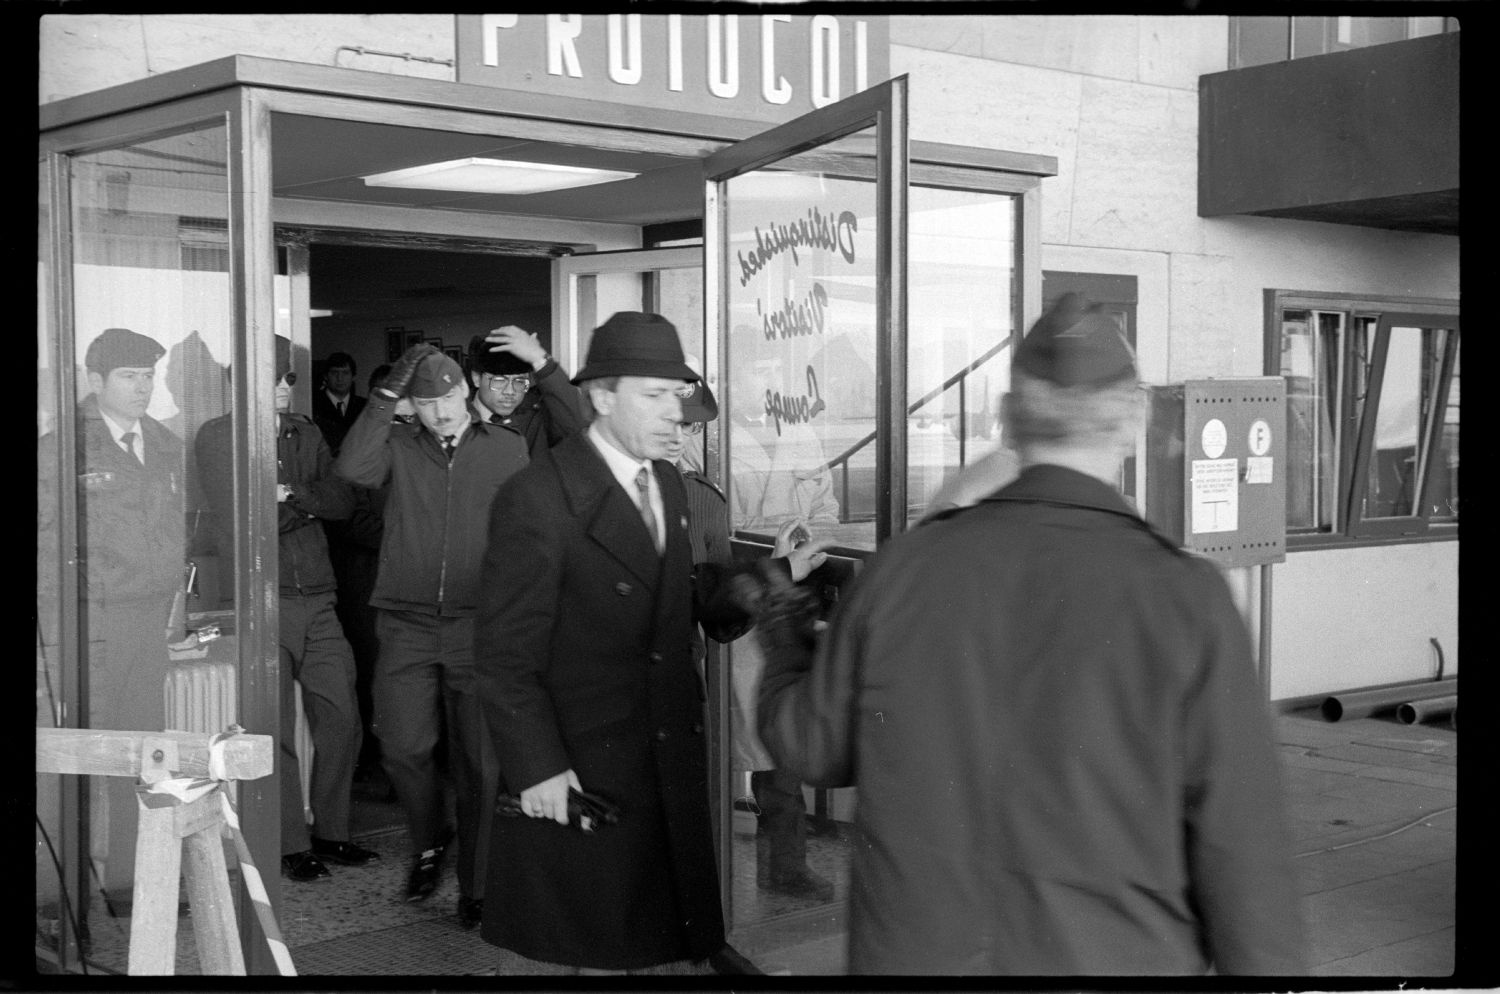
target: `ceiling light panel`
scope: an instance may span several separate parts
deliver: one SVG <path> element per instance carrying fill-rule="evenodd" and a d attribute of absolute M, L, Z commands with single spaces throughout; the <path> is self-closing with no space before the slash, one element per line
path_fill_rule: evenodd
<path fill-rule="evenodd" d="M 490 194 L 520 195 L 580 187 L 633 178 L 639 173 L 544 163 L 470 157 L 364 176 L 363 180 L 368 186 L 435 190 Z"/>

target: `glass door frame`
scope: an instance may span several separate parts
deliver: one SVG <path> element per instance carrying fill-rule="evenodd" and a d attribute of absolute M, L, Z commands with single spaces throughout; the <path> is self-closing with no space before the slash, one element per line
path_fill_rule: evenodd
<path fill-rule="evenodd" d="M 703 262 L 702 246 L 693 246 L 640 249 L 575 254 L 554 260 L 552 271 L 553 355 L 564 369 L 576 371 L 582 367 L 581 342 L 583 329 L 578 324 L 577 293 L 581 277 L 637 273 L 645 274 L 670 269 L 699 268 Z M 642 300 L 642 310 L 649 310 Z"/>

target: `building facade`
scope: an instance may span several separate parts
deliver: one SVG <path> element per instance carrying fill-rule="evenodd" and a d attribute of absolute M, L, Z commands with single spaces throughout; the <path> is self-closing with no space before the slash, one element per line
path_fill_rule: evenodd
<path fill-rule="evenodd" d="M 187 443 L 204 420 L 235 410 L 238 524 L 232 557 L 195 545 L 203 513 L 190 460 L 180 464 L 185 583 L 164 624 L 173 665 L 224 659 L 242 725 L 275 728 L 274 571 L 235 566 L 274 559 L 274 439 L 255 419 L 269 409 L 273 331 L 293 339 L 297 410 L 309 411 L 317 361 L 337 350 L 355 356 L 362 377 L 415 340 L 452 348 L 503 322 L 535 329 L 566 368 L 577 369 L 591 329 L 616 309 L 659 309 L 673 319 L 720 395 L 725 416 L 707 432 L 707 466 L 727 492 L 740 545 L 761 550 L 780 515 L 801 512 L 840 543 L 827 594 L 886 538 L 914 522 L 950 474 L 1001 443 L 995 421 L 1013 340 L 1058 293 L 1083 289 L 1119 316 L 1150 386 L 1270 377 L 1285 381 L 1285 546 L 1272 563 L 1225 568 L 1258 639 L 1268 698 L 1286 707 L 1332 692 L 1458 672 L 1458 352 L 1457 25 L 1441 17 L 1242 18 L 1191 16 L 85 15 L 40 20 L 39 477 L 83 459 L 87 425 L 72 407 L 98 391 L 86 354 L 105 327 L 125 327 L 155 337 L 164 352 L 147 412 Z M 89 726 L 91 668 L 112 649 L 89 608 L 100 470 L 83 466 L 77 486 L 40 491 L 38 723 Z M 616 185 L 537 193 L 388 186 L 403 169 L 479 157 L 616 170 Z M 76 899 L 104 859 L 93 793 L 38 779 Z M 1183 459 L 1154 462 L 1148 438 L 1120 485 L 1144 509 L 1155 489 L 1183 492 Z M 723 840 L 730 840 L 732 777 L 728 688 L 710 678 Z M 276 791 L 244 783 L 251 847 L 275 859 Z M 778 505 L 751 501 L 752 481 L 788 480 Z M 39 861 L 38 914 L 60 897 Z M 441 276 L 406 285 L 439 252 Z M 378 286 L 410 289 L 373 309 Z"/>

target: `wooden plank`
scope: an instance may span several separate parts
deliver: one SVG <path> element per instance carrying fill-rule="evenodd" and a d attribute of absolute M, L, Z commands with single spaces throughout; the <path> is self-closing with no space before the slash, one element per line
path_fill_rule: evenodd
<path fill-rule="evenodd" d="M 218 790 L 216 790 L 189 803 L 174 805 L 174 835 L 180 839 L 185 839 L 200 832 L 213 831 L 217 836 L 219 827 L 223 823 L 222 804 Z"/>
<path fill-rule="evenodd" d="M 138 803 L 138 829 L 127 972 L 131 975 L 172 975 L 175 971 L 176 939 L 182 846 L 173 829 L 175 813 L 171 807 L 150 808 Z"/>
<path fill-rule="evenodd" d="M 186 849 L 186 877 L 189 891 L 198 956 L 203 975 L 246 975 L 246 970 L 235 913 L 234 900 L 229 884 L 225 854 L 215 826 L 188 836 L 183 843 Z M 218 803 L 217 796 L 205 799 Z"/>
<path fill-rule="evenodd" d="M 137 776 L 141 768 L 142 742 L 147 736 L 177 740 L 181 768 L 176 772 L 189 777 L 206 777 L 208 772 L 210 734 L 188 732 L 146 732 L 60 728 L 36 728 L 36 772 L 106 776 Z M 269 776 L 273 768 L 272 738 L 268 735 L 242 734 L 230 738 L 225 745 L 225 775 L 231 780 L 251 780 Z"/>

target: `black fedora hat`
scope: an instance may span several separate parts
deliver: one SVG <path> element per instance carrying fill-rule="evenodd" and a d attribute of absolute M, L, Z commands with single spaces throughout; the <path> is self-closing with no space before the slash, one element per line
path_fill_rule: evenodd
<path fill-rule="evenodd" d="M 592 379 L 622 375 L 674 379 L 692 382 L 700 379 L 700 375 L 687 365 L 675 325 L 660 315 L 642 312 L 617 312 L 593 332 L 583 369 L 570 381 L 576 385 Z"/>

